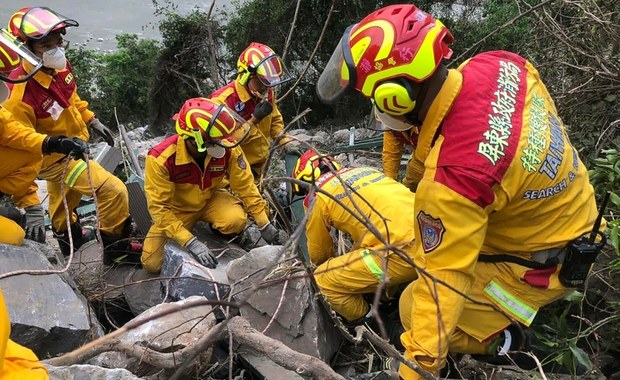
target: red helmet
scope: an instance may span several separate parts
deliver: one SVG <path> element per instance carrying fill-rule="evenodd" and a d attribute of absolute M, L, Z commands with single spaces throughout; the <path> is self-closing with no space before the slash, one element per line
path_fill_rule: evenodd
<path fill-rule="evenodd" d="M 26 7 L 19 10 L 13 14 L 9 21 L 8 28 L 13 35 L 19 38 L 24 42 L 29 42 L 32 40 L 39 40 L 44 38 L 53 32 L 60 31 L 64 31 L 66 27 L 79 26 L 79 22 L 61 15 L 46 7 Z"/>
<path fill-rule="evenodd" d="M 331 169 L 335 171 L 339 170 L 341 166 L 330 156 L 324 156 L 312 150 L 308 150 L 302 154 L 296 163 L 292 173 L 292 178 L 313 184 L 323 173 L 327 172 Z M 306 193 L 305 189 L 295 183 L 292 186 L 293 194 L 298 195 L 302 195 Z"/>
<path fill-rule="evenodd" d="M 448 47 L 455 39 L 443 24 L 427 13 L 410 4 L 398 4 L 379 9 L 346 30 L 331 58 L 317 82 L 317 92 L 321 100 L 326 103 L 333 103 L 349 88 L 353 88 L 369 98 L 374 98 L 376 105 L 386 112 L 394 114 L 402 114 L 412 110 L 416 100 L 411 98 L 411 91 L 406 84 L 406 80 L 416 83 L 422 82 L 432 75 L 443 60 L 451 57 L 453 51 Z M 386 88 L 378 88 L 384 84 Z"/>
<path fill-rule="evenodd" d="M 14 69 L 18 67 L 20 62 L 20 55 L 6 42 L 0 37 L 0 73 L 5 74 L 9 73 Z"/>
<path fill-rule="evenodd" d="M 246 85 L 251 76 L 254 75 L 267 87 L 273 87 L 291 80 L 292 78 L 280 58 L 269 46 L 256 42 L 252 42 L 240 55 L 237 63 L 237 67 L 239 75 L 239 81 L 241 85 Z"/>
<path fill-rule="evenodd" d="M 218 104 L 212 100 L 205 98 L 192 98 L 185 102 L 178 113 L 174 115 L 173 119 L 176 120 L 176 130 L 179 135 L 192 138 L 196 140 L 196 144 L 199 152 L 204 152 L 207 148 L 205 142 L 227 148 L 231 148 L 240 144 L 245 138 L 249 132 L 250 124 L 235 112 L 223 104 Z"/>

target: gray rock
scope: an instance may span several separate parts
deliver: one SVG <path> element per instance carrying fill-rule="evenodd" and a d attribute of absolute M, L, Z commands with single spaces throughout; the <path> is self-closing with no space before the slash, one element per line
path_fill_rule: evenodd
<path fill-rule="evenodd" d="M 150 308 L 163 302 L 159 284 L 159 280 L 153 280 L 159 277 L 159 275 L 149 273 L 141 269 L 132 268 L 130 272 L 125 275 L 123 291 L 126 301 L 129 306 L 131 311 L 134 315 L 138 315 Z"/>
<path fill-rule="evenodd" d="M 251 348 L 241 345 L 240 348 L 236 349 L 236 352 L 245 363 L 250 366 L 255 373 L 262 379 L 276 379 L 299 380 L 304 380 L 304 377 L 302 377 L 295 372 L 287 369 L 277 364 L 264 355 L 256 352 Z"/>
<path fill-rule="evenodd" d="M 280 309 L 270 327 L 265 333 L 269 337 L 279 340 L 295 351 L 315 356 L 327 362 L 339 348 L 341 337 L 333 325 L 331 320 L 318 301 L 314 300 L 312 287 L 309 278 L 289 279 L 283 300 L 281 296 L 285 280 L 277 281 L 278 273 L 288 274 L 291 268 L 286 268 L 288 264 L 282 263 L 279 269 L 273 272 L 268 278 L 274 285 L 261 287 L 250 296 L 246 303 L 241 306 L 240 311 L 241 316 L 245 317 L 253 327 L 259 331 L 263 331 L 268 325 L 280 304 Z M 264 276 L 270 265 L 277 256 L 280 247 L 264 246 L 253 250 L 247 255 L 232 262 L 228 271 L 229 282 L 235 285 L 235 289 L 248 289 L 233 296 L 237 300 L 246 296 L 251 290 L 252 286 Z"/>
<path fill-rule="evenodd" d="M 51 380 L 82 380 L 86 379 L 93 380 L 131 380 L 140 379 L 129 371 L 120 368 L 108 369 L 91 365 L 74 365 L 67 367 L 61 367 L 47 366 Z"/>
<path fill-rule="evenodd" d="M 343 129 L 341 130 L 335 131 L 332 136 L 332 137 L 335 142 L 342 143 L 347 143 L 349 142 L 349 138 L 350 132 L 348 129 Z"/>
<path fill-rule="evenodd" d="M 102 336 L 102 329 L 98 322 L 89 318 L 92 314 L 86 301 L 81 295 L 76 294 L 70 285 L 58 274 L 35 276 L 27 275 L 13 276 L 0 280 L 0 284 L 10 315 L 12 326 L 11 339 L 33 350 L 40 358 L 44 358 L 73 350 L 89 340 Z M 0 244 L 0 274 L 20 270 L 48 270 L 53 269 L 45 256 L 36 250 Z"/>
<path fill-rule="evenodd" d="M 288 132 L 289 135 L 291 135 L 295 136 L 305 134 L 305 135 L 309 135 L 312 133 L 307 130 L 308 129 L 299 128 L 297 129 L 293 129 Z"/>
<path fill-rule="evenodd" d="M 161 280 L 163 295 L 163 299 L 167 301 L 178 301 L 193 296 L 203 296 L 211 300 L 224 300 L 230 289 L 226 272 L 227 261 L 223 258 L 218 259 L 220 262 L 215 269 L 209 269 L 199 264 L 186 250 L 173 240 L 171 240 L 164 246 L 164 261 L 160 276 L 173 279 Z"/>

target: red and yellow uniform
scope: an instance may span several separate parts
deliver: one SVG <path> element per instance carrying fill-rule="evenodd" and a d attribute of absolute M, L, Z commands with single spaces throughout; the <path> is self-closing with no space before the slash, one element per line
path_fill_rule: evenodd
<path fill-rule="evenodd" d="M 398 179 L 398 174 L 400 169 L 402 156 L 406 147 L 410 147 L 414 149 L 417 143 L 417 128 L 412 128 L 405 131 L 397 131 L 389 130 L 384 132 L 383 141 L 382 158 L 383 170 L 385 175 L 396 180 Z M 407 187 L 412 191 L 414 191 L 422 176 L 424 168 L 422 163 L 416 160 L 413 154 L 406 166 L 406 172 L 402 182 Z"/>
<path fill-rule="evenodd" d="M 79 98 L 75 79 L 68 61 L 65 70 L 56 71 L 51 75 L 39 70 L 28 82 L 13 85 L 9 99 L 3 105 L 12 113 L 16 120 L 40 133 L 52 136 L 76 137 L 85 141 L 89 138 L 87 123 L 95 117 L 94 113 L 88 109 L 88 103 Z M 92 196 L 91 187 L 87 173 L 85 161 L 79 160 L 70 160 L 64 178 L 62 174 L 64 165 L 63 155 L 56 153 L 44 156 L 39 177 L 48 181 L 49 211 L 53 228 L 59 232 L 66 231 L 66 218 L 60 190 L 60 183 L 65 181 L 65 194 L 70 211 L 77 207 L 83 195 Z M 89 168 L 98 203 L 100 230 L 112 236 L 121 236 L 125 222 L 129 215 L 127 190 L 122 181 L 114 176 L 94 161 L 90 161 Z M 22 66 L 11 73 L 12 79 L 31 72 L 34 66 L 23 60 Z M 72 214 L 72 223 L 76 222 L 76 215 Z"/>
<path fill-rule="evenodd" d="M 252 173 L 240 147 L 226 149 L 225 155 L 221 158 L 206 157 L 202 168 L 193 160 L 188 151 L 183 137 L 174 134 L 152 149 L 146 159 L 145 190 L 153 225 L 147 234 L 141 259 L 144 269 L 150 272 L 160 272 L 163 261 L 163 247 L 168 239 L 173 239 L 181 245 L 185 245 L 193 236 L 191 230 L 197 221 L 202 220 L 209 222 L 213 228 L 224 234 L 238 234 L 245 228 L 247 217 L 244 206 L 254 218 L 260 228 L 269 222 L 266 212 L 266 205 L 253 181 Z M 240 198 L 235 197 L 225 189 L 229 182 L 231 190 Z"/>
<path fill-rule="evenodd" d="M 315 203 L 308 218 L 306 229 L 309 256 L 313 264 L 318 265 L 314 275 L 321 292 L 327 299 L 334 310 L 350 321 L 363 317 L 369 310 L 369 306 L 363 298 L 363 294 L 374 292 L 378 284 L 385 280 L 390 285 L 396 285 L 416 279 L 416 273 L 413 267 L 395 253 L 386 249 L 384 243 L 371 232 L 358 218 L 368 218 L 370 223 L 376 227 L 380 235 L 391 244 L 403 250 L 412 258 L 414 235 L 414 218 L 412 212 L 416 196 L 406 188 L 373 168 L 363 167 L 361 168 L 341 168 L 337 173 L 348 186 L 343 186 L 342 182 L 330 172 L 321 175 L 316 182 L 317 186 L 327 194 L 318 192 L 305 197 L 304 204 L 307 209 L 313 196 Z M 334 258 L 333 242 L 329 232 L 332 227 L 350 235 L 354 242 L 352 252 Z M 345 207 L 339 204 L 332 197 L 339 200 Z M 350 193 L 350 189 L 354 189 L 356 193 Z"/>
<path fill-rule="evenodd" d="M 0 106 L 0 192 L 12 196 L 13 201 L 17 207 L 23 208 L 39 204 L 40 202 L 36 192 L 37 188 L 33 182 L 41 166 L 42 154 L 41 147 L 46 135 L 40 134 L 16 121 L 8 111 Z M 15 245 L 21 245 L 25 235 L 23 229 L 16 223 L 9 219 L 0 216 L 0 243 Z"/>
<path fill-rule="evenodd" d="M 275 103 L 274 94 L 274 90 L 268 89 L 267 98 L 273 105 L 273 109 L 272 113 L 261 120 L 257 125 L 253 125 L 247 137 L 241 144 L 241 147 L 245 156 L 248 161 L 255 176 L 261 173 L 268 156 L 269 149 L 271 144 L 271 139 L 275 139 L 283 131 L 284 125 L 283 118 Z M 256 100 L 251 96 L 246 87 L 240 84 L 238 78 L 234 81 L 210 94 L 211 99 L 221 104 L 226 104 L 230 109 L 234 110 L 246 120 L 250 120 L 257 104 Z M 284 136 L 279 142 L 281 146 L 290 140 Z"/>
<path fill-rule="evenodd" d="M 567 294 L 568 290 L 560 284 L 557 276 L 560 265 L 536 270 L 508 262 L 492 263 L 478 261 L 481 252 L 488 255 L 509 254 L 529 261 L 555 254 L 571 240 L 591 230 L 597 214 L 593 189 L 589 182 L 587 171 L 570 142 L 553 102 L 536 69 L 522 57 L 508 52 L 496 51 L 477 55 L 456 70 L 450 70 L 441 90 L 432 103 L 421 127 L 415 157 L 425 165 L 424 175 L 417 188 L 415 208 L 416 240 L 416 263 L 431 275 L 480 302 L 493 304 L 504 312 L 469 301 L 441 284 L 435 290 L 426 280 L 415 281 L 401 298 L 401 318 L 407 331 L 401 337 L 408 359 L 415 360 L 424 368 L 436 372 L 443 364 L 448 351 L 471 353 L 484 352 L 495 334 L 507 327 L 510 322 L 507 315 L 527 326 L 532 322 L 539 308 Z M 403 379 L 419 379 L 419 375 L 402 364 L 399 372 Z"/>
<path fill-rule="evenodd" d="M 24 379 L 33 380 L 41 380 L 49 378 L 47 370 L 39 361 L 37 357 L 31 350 L 16 343 L 9 339 L 11 328 L 8 311 L 7 311 L 2 292 L 0 290 L 0 380 L 20 380 Z"/>

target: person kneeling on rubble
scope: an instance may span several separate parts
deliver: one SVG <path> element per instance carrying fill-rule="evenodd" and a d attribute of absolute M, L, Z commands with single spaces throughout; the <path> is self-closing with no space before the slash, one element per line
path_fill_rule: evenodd
<path fill-rule="evenodd" d="M 9 78 L 12 83 L 10 97 L 3 105 L 23 125 L 50 136 L 63 136 L 89 141 L 89 130 L 103 137 L 107 144 L 113 146 L 114 140 L 111 132 L 88 107 L 88 103 L 79 97 L 74 74 L 64 52 L 65 42 L 63 38 L 68 27 L 77 27 L 79 23 L 45 7 L 28 7 L 16 11 L 9 21 L 8 30 L 19 41 L 19 45 L 29 50 L 36 60 L 23 60 L 21 66 L 10 73 Z M 99 213 L 99 227 L 104 247 L 104 264 L 136 260 L 139 255 L 131 255 L 141 250 L 139 244 L 131 244 L 128 239 L 132 225 L 129 213 L 128 192 L 123 182 L 94 161 L 86 162 L 82 160 L 66 159 L 66 154 L 56 153 L 43 157 L 39 178 L 46 180 L 49 197 L 49 210 L 53 231 L 63 254 L 68 255 L 70 248 L 69 232 L 71 233 L 73 248 L 77 249 L 87 240 L 79 223 L 77 214 L 73 211 L 78 205 L 83 196 L 96 196 Z M 63 199 L 65 199 L 70 213 L 70 232 L 67 228 L 67 219 Z M 30 79 L 19 84 L 24 76 Z M 64 181 L 64 194 L 60 189 Z M 43 66 L 32 64 L 41 61 Z M 38 210 L 40 216 L 43 210 Z"/>
<path fill-rule="evenodd" d="M 218 262 L 208 247 L 194 236 L 191 231 L 197 221 L 202 220 L 209 223 L 214 231 L 228 237 L 236 236 L 235 242 L 244 247 L 250 238 L 245 231 L 247 216 L 244 206 L 253 217 L 260 230 L 262 238 L 269 244 L 283 244 L 288 237 L 269 222 L 265 203 L 254 183 L 250 167 L 239 145 L 249 132 L 250 125 L 230 108 L 205 98 L 194 98 L 186 101 L 179 112 L 173 117 L 176 121 L 176 134 L 166 139 L 151 150 L 146 160 L 145 190 L 150 214 L 154 223 L 146 237 L 141 260 L 145 270 L 156 273 L 162 269 L 164 244 L 169 237 L 186 248 L 203 265 L 213 269 Z M 225 189 L 229 180 L 231 189 L 239 198 Z M 232 138 L 233 134 L 241 137 L 237 139 Z"/>
<path fill-rule="evenodd" d="M 334 310 L 353 325 L 365 322 L 370 315 L 371 308 L 364 298 L 364 294 L 372 294 L 382 282 L 386 282 L 386 289 L 393 288 L 397 285 L 409 282 L 417 278 L 416 272 L 411 263 L 414 250 L 414 219 L 412 211 L 416 196 L 404 186 L 372 167 L 348 168 L 342 167 L 330 157 L 308 150 L 298 159 L 292 174 L 292 178 L 313 185 L 306 188 L 297 183 L 293 183 L 292 190 L 295 195 L 305 196 L 304 207 L 310 212 L 306 226 L 308 252 L 312 264 L 319 265 L 314 272 L 316 283 Z M 334 257 L 333 242 L 329 232 L 332 227 L 350 235 L 353 240 L 355 249 L 341 256 Z M 386 243 L 398 248 L 408 259 L 387 248 Z M 364 220 L 378 231 L 379 237 L 370 231 Z"/>
<path fill-rule="evenodd" d="M 25 225 L 23 229 L 21 225 L 22 217 L 19 212 L 11 213 L 9 208 L 3 208 L 0 212 L 0 243 L 21 246 L 25 238 L 45 244 L 45 230 L 44 213 L 37 194 L 35 186 L 31 186 L 41 167 L 42 156 L 54 153 L 75 155 L 79 157 L 88 152 L 88 145 L 83 141 L 76 138 L 67 138 L 63 136 L 49 136 L 35 132 L 32 128 L 27 127 L 15 120 L 10 112 L 0 106 L 0 193 L 10 195 L 16 206 L 25 209 Z M 29 51 L 22 48 L 5 32 L 0 32 L 0 104 L 8 97 L 9 92 L 4 82 L 8 80 L 7 76 L 10 72 L 18 67 L 22 58 L 36 60 Z"/>

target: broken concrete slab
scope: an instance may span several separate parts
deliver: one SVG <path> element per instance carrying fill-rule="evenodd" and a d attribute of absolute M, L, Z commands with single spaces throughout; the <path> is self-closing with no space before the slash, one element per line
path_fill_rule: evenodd
<path fill-rule="evenodd" d="M 77 294 L 62 276 L 58 274 L 37 275 L 39 276 L 25 275 L 13 276 L 0 280 L 0 287 L 3 292 L 11 320 L 11 338 L 17 342 L 30 348 L 41 358 L 53 356 L 76 349 L 87 341 L 103 335 L 101 327 L 94 318 L 88 304 L 81 294 Z M 43 253 L 27 248 L 0 244 L 0 274 L 20 270 L 54 270 Z"/>
<path fill-rule="evenodd" d="M 285 263 L 280 263 L 280 270 L 272 272 L 269 278 L 271 285 L 261 287 L 253 292 L 245 304 L 241 305 L 240 312 L 257 331 L 262 331 L 271 323 L 265 334 L 284 343 L 293 350 L 317 357 L 327 362 L 338 349 L 342 338 L 319 302 L 314 298 L 310 279 L 304 277 L 278 281 L 282 276 L 299 270 Z M 270 265 L 279 255 L 278 251 L 282 247 L 272 246 L 264 246 L 253 250 L 247 255 L 232 262 L 228 271 L 229 282 L 237 289 L 248 289 L 233 296 L 237 300 L 245 298 L 255 284 L 265 275 L 265 271 L 271 269 Z"/>

